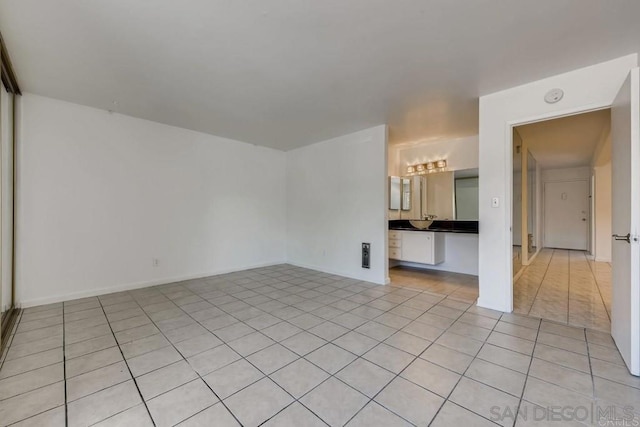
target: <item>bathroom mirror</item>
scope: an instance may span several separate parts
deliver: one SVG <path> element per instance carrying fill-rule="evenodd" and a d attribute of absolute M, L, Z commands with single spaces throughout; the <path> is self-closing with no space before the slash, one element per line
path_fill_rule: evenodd
<path fill-rule="evenodd" d="M 401 184 L 402 178 L 394 176 L 389 176 L 389 210 L 399 210 L 401 207 Z"/>
<path fill-rule="evenodd" d="M 455 180 L 454 184 L 455 188 L 455 219 L 460 220 L 479 220 L 479 171 L 476 167 L 475 169 L 467 169 L 455 171 L 454 176 Z"/>
<path fill-rule="evenodd" d="M 423 175 L 408 177 L 389 176 L 389 210 L 400 211 L 400 219 L 421 220 L 428 216 L 434 216 L 439 220 L 478 220 L 478 188 L 479 179 L 478 168 L 453 171 L 436 172 Z"/>
<path fill-rule="evenodd" d="M 412 199 L 411 184 L 411 180 L 408 178 L 402 178 L 401 181 L 402 187 L 402 191 L 401 210 L 406 211 L 410 211 L 412 208 L 411 197 Z"/>
<path fill-rule="evenodd" d="M 394 176 L 389 176 L 389 210 L 395 210 L 410 211 L 412 208 L 412 189 L 411 178 L 407 178 Z"/>
<path fill-rule="evenodd" d="M 451 220 L 455 219 L 454 198 L 454 171 L 431 173 L 424 176 L 425 188 L 423 195 L 423 203 L 422 216 L 426 215 L 430 216 L 434 215 L 437 220 Z"/>

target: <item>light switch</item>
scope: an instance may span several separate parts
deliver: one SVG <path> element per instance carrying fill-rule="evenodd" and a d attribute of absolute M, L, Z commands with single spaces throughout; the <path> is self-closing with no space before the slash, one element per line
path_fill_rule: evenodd
<path fill-rule="evenodd" d="M 498 208 L 500 205 L 500 199 L 498 197 L 494 197 L 493 199 L 492 197 L 491 204 L 492 208 Z"/>

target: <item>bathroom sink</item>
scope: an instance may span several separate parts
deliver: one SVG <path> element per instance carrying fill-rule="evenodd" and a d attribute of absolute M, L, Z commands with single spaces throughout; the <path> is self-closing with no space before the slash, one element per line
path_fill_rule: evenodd
<path fill-rule="evenodd" d="M 414 227 L 418 229 L 427 229 L 433 222 L 433 220 L 409 220 L 410 224 Z"/>

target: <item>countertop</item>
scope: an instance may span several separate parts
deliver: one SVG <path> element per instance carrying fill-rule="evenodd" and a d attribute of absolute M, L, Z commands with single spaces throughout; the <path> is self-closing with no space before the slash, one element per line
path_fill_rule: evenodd
<path fill-rule="evenodd" d="M 478 221 L 465 221 L 437 220 L 433 222 L 429 228 L 425 229 L 419 229 L 412 226 L 408 220 L 389 220 L 389 230 L 413 231 L 424 232 L 438 232 L 464 234 L 478 234 Z"/>

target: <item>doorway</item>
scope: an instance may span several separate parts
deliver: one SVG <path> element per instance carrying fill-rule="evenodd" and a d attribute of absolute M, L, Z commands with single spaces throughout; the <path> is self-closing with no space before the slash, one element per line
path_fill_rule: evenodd
<path fill-rule="evenodd" d="M 522 265 L 519 272 L 514 267 L 514 311 L 578 327 L 583 327 L 611 332 L 611 247 L 591 245 L 597 238 L 611 240 L 611 109 L 595 111 L 514 127 L 514 153 L 513 234 L 514 250 L 521 254 Z M 591 186 L 591 180 L 610 185 Z M 597 212 L 592 212 L 592 206 L 598 207 Z"/>

